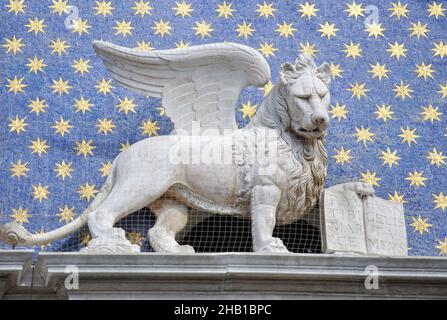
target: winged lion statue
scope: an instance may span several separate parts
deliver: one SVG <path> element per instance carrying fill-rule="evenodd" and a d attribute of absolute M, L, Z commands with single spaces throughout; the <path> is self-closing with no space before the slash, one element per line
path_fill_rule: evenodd
<path fill-rule="evenodd" d="M 311 55 L 302 55 L 293 63 L 282 63 L 279 72 L 279 80 L 270 91 L 247 126 L 239 130 L 235 118 L 235 108 L 241 91 L 248 86 L 263 86 L 270 80 L 270 66 L 259 52 L 244 45 L 233 43 L 208 44 L 179 49 L 142 51 L 123 47 L 96 40 L 93 45 L 97 55 L 102 58 L 112 77 L 125 88 L 145 96 L 161 98 L 166 113 L 175 124 L 174 135 L 152 137 L 139 141 L 118 155 L 113 162 L 110 175 L 89 207 L 74 221 L 55 230 L 42 234 L 31 234 L 20 224 L 8 223 L 0 227 L 0 238 L 8 243 L 18 245 L 35 245 L 48 243 L 66 236 L 87 224 L 93 238 L 83 252 L 139 253 L 140 247 L 127 241 L 123 229 L 113 227 L 117 221 L 148 205 L 158 217 L 155 224 L 149 231 L 148 236 L 153 249 L 160 252 L 192 253 L 195 249 L 188 245 L 179 245 L 176 236 L 187 226 L 193 212 L 202 211 L 214 214 L 227 214 L 251 220 L 254 252 L 288 252 L 282 241 L 272 235 L 275 225 L 291 223 L 304 217 L 316 204 L 324 185 L 327 172 L 327 157 L 324 141 L 330 120 L 328 113 L 330 102 L 329 84 L 331 79 L 330 66 L 326 62 L 317 67 Z M 208 147 L 214 161 L 193 161 L 195 147 L 200 144 Z M 342 185 L 364 195 L 372 195 L 374 191 L 370 186 L 357 182 Z M 191 150 L 189 161 L 176 161 L 174 155 Z M 195 123 L 201 132 L 194 132 Z"/>

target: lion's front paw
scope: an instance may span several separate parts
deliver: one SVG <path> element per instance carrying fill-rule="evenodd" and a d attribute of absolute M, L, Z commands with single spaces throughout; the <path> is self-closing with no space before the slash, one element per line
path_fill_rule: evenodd
<path fill-rule="evenodd" d="M 289 250 L 286 248 L 281 239 L 277 238 L 271 238 L 271 240 L 266 243 L 267 244 L 261 245 L 259 249 L 255 250 L 257 252 L 261 252 L 268 253 L 266 252 L 285 253 L 289 253 Z"/>
<path fill-rule="evenodd" d="M 345 186 L 345 190 L 348 190 L 356 192 L 360 197 L 364 197 L 373 196 L 375 195 L 375 191 L 373 187 L 371 185 L 361 182 L 350 182 L 352 183 L 347 183 Z"/>

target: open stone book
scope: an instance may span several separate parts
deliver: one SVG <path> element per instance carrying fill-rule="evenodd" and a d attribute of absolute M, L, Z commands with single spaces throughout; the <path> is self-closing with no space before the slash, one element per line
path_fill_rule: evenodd
<path fill-rule="evenodd" d="M 320 216 L 323 252 L 330 253 L 337 253 L 348 252 L 362 254 L 388 256 L 408 256 L 407 239 L 403 205 L 376 197 L 369 197 L 361 198 L 355 191 L 341 191 L 326 189 L 322 195 L 320 210 Z"/>

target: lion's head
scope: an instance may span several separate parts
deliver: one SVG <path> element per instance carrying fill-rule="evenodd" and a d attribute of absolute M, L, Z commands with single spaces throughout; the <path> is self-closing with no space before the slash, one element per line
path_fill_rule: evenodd
<path fill-rule="evenodd" d="M 330 95 L 328 87 L 330 80 L 330 68 L 328 63 L 323 63 L 317 68 L 314 61 L 310 55 L 305 54 L 298 57 L 294 64 L 288 63 L 282 63 L 280 70 L 280 82 L 285 88 L 282 94 L 286 102 L 288 114 L 290 118 L 290 128 L 296 135 L 308 138 L 318 138 L 324 135 L 329 125 L 329 120 L 328 109 L 330 102 Z"/>

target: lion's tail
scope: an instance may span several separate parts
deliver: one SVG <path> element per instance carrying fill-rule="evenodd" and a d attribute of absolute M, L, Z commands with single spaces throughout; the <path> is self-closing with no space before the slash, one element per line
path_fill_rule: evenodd
<path fill-rule="evenodd" d="M 1 240 L 11 245 L 43 245 L 62 238 L 80 229 L 87 221 L 89 213 L 98 208 L 103 202 L 109 193 L 114 183 L 116 158 L 112 164 L 111 171 L 105 183 L 102 187 L 89 207 L 79 216 L 73 221 L 59 228 L 43 234 L 32 234 L 24 228 L 21 224 L 13 222 L 0 225 L 0 240 Z"/>

